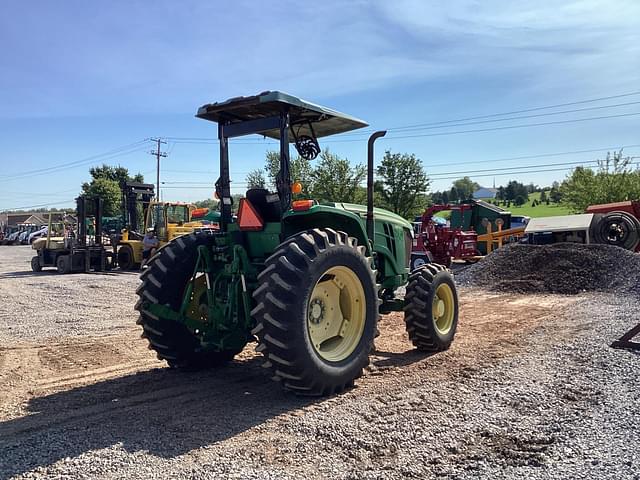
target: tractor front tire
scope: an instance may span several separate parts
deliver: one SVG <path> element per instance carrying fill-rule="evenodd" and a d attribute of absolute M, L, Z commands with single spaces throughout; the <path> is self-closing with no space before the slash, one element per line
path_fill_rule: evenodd
<path fill-rule="evenodd" d="M 199 245 L 208 245 L 212 241 L 206 231 L 178 237 L 161 249 L 149 260 L 148 267 L 141 275 L 142 283 L 136 291 L 139 298 L 135 308 L 140 314 L 137 322 L 143 329 L 142 337 L 148 340 L 149 348 L 156 351 L 158 359 L 167 361 L 170 367 L 188 370 L 197 370 L 219 366 L 232 360 L 242 349 L 217 352 L 202 350 L 199 339 L 183 325 L 174 320 L 160 318 L 147 309 L 149 303 L 165 305 L 176 311 L 180 310 L 185 290 L 193 274 L 198 255 L 197 250 Z"/>
<path fill-rule="evenodd" d="M 406 329 L 413 344 L 418 350 L 433 352 L 442 351 L 448 349 L 454 338 L 458 321 L 458 299 L 456 287 L 453 277 L 445 267 L 437 264 L 426 264 L 411 272 L 409 278 L 409 282 L 406 288 L 404 314 Z"/>
<path fill-rule="evenodd" d="M 133 249 L 128 245 L 123 245 L 118 248 L 117 254 L 117 258 L 118 264 L 121 270 L 132 270 L 136 268 L 137 264 L 135 263 Z"/>
<path fill-rule="evenodd" d="M 368 365 L 379 315 L 378 291 L 371 257 L 367 256 L 365 246 L 358 246 L 356 239 L 331 229 L 313 229 L 295 235 L 283 243 L 265 262 L 265 268 L 258 276 L 259 285 L 253 295 L 256 305 L 252 312 L 257 327 L 251 332 L 259 338 L 258 350 L 266 359 L 264 367 L 270 369 L 273 379 L 280 382 L 284 388 L 300 395 L 320 396 L 336 393 L 352 386 L 355 379 L 361 376 L 364 367 Z"/>

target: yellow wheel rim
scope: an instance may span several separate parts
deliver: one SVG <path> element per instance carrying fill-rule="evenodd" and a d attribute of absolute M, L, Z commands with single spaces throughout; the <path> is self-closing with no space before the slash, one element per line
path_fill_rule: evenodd
<path fill-rule="evenodd" d="M 338 362 L 343 360 L 353 353 L 359 343 L 364 331 L 366 312 L 366 300 L 363 286 L 356 274 L 349 268 L 342 266 L 336 266 L 327 270 L 316 284 L 311 294 L 307 309 L 307 327 L 310 340 L 317 354 L 323 359 L 329 362 Z"/>
<path fill-rule="evenodd" d="M 442 335 L 448 334 L 452 327 L 454 318 L 455 308 L 455 302 L 452 288 L 447 283 L 442 283 L 436 289 L 433 300 L 432 309 L 433 320 L 436 330 Z"/>
<path fill-rule="evenodd" d="M 186 316 L 192 319 L 202 321 L 204 324 L 208 319 L 207 297 L 206 295 L 207 287 L 205 275 L 203 274 L 196 278 L 193 283 L 193 287 L 186 310 Z"/>

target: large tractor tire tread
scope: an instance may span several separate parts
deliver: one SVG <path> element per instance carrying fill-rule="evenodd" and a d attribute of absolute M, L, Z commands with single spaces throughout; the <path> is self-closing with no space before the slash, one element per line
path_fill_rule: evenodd
<path fill-rule="evenodd" d="M 422 351 L 433 352 L 443 351 L 449 348 L 455 335 L 458 317 L 458 302 L 452 275 L 447 268 L 438 264 L 432 263 L 423 265 L 410 273 L 405 296 L 404 316 L 406 329 L 410 340 L 417 349 Z M 448 334 L 444 335 L 437 330 L 432 317 L 432 307 L 434 291 L 437 286 L 445 281 L 452 287 L 454 297 L 455 309 L 453 324 Z"/>
<path fill-rule="evenodd" d="M 193 233 L 179 238 L 167 244 L 149 260 L 148 267 L 141 275 L 142 284 L 136 289 L 136 294 L 140 297 L 134 308 L 140 312 L 137 322 L 143 329 L 141 337 L 149 341 L 149 349 L 156 351 L 158 359 L 166 361 L 170 367 L 188 370 L 195 370 L 220 366 L 232 360 L 242 349 L 217 352 L 200 351 L 199 341 L 186 327 L 172 320 L 161 319 L 144 307 L 148 303 L 160 303 L 177 309 L 181 301 L 186 279 L 190 278 L 194 268 L 193 257 L 199 245 L 204 245 L 211 241 L 207 234 Z"/>
<path fill-rule="evenodd" d="M 280 382 L 284 388 L 298 395 L 318 396 L 338 393 L 353 386 L 354 379 L 360 377 L 364 368 L 368 365 L 378 314 L 379 303 L 372 258 L 367 255 L 365 247 L 357 245 L 357 239 L 350 237 L 345 233 L 329 229 L 312 229 L 288 238 L 266 261 L 264 270 L 258 275 L 258 286 L 253 295 L 256 305 L 251 314 L 256 320 L 256 327 L 251 331 L 260 340 L 256 350 L 266 358 L 263 367 L 271 372 L 273 380 Z M 366 281 L 375 300 L 370 311 L 365 310 L 365 315 L 373 315 L 374 321 L 368 327 L 365 319 L 365 329 L 357 348 L 345 363 L 344 372 L 325 375 L 321 373 L 323 366 L 314 353 L 309 353 L 313 347 L 307 344 L 301 331 L 306 328 L 306 305 L 301 297 L 306 295 L 302 290 L 313 287 L 309 282 L 311 265 L 328 249 L 334 249 L 333 255 L 339 255 L 346 250 L 346 254 L 358 257 L 368 277 Z M 298 310 L 304 312 L 301 319 Z M 303 326 L 294 322 L 303 322 Z"/>

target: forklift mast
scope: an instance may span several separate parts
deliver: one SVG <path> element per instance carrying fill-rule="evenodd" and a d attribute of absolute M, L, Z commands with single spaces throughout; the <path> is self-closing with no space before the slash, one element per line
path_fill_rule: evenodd
<path fill-rule="evenodd" d="M 123 218 L 125 227 L 130 231 L 136 232 L 144 225 L 139 225 L 138 218 L 138 211 L 137 207 L 139 203 L 142 205 L 142 223 L 144 220 L 149 204 L 155 195 L 154 190 L 154 185 L 137 182 L 122 182 L 121 185 L 123 212 Z"/>
<path fill-rule="evenodd" d="M 103 206 L 103 199 L 99 197 L 88 198 L 84 196 L 79 196 L 76 200 L 77 205 L 78 225 L 78 235 L 76 241 L 78 246 L 88 247 L 87 228 L 86 220 L 91 212 L 95 219 L 94 245 L 102 245 L 102 228 Z M 89 200 L 93 201 L 93 205 L 89 204 Z M 88 206 L 92 207 L 90 212 L 89 211 Z"/>

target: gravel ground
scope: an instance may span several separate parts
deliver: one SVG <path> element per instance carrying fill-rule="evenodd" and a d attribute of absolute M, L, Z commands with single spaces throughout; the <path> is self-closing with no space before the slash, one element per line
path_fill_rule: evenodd
<path fill-rule="evenodd" d="M 131 325 L 131 307 L 137 299 L 135 289 L 139 282 L 137 273 L 118 271 L 86 274 L 60 275 L 53 269 L 46 269 L 41 272 L 32 272 L 29 263 L 35 252 L 29 246 L 0 246 L 0 341 L 27 341 L 57 337 L 90 336 L 106 335 Z"/>
<path fill-rule="evenodd" d="M 503 294 L 462 287 L 459 333 L 450 351 L 427 357 L 412 350 L 404 335 L 401 315 L 394 314 L 383 317 L 371 366 L 356 388 L 340 396 L 323 399 L 300 399 L 284 393 L 263 374 L 259 358 L 248 347 L 236 362 L 218 371 L 185 374 L 169 371 L 147 351 L 134 323 L 132 291 L 138 281 L 131 275 L 20 276 L 10 272 L 28 269 L 29 250 L 19 247 L 0 247 L 0 478 L 186 478 L 310 479 L 491 478 L 593 478 L 640 479 L 640 354 L 608 348 L 608 344 L 640 320 L 636 297 L 602 293 L 584 293 L 572 296 Z M 66 292 L 65 301 L 56 301 L 58 290 Z M 23 300 L 19 309 L 14 308 L 15 299 Z"/>
<path fill-rule="evenodd" d="M 566 294 L 576 294 L 581 292 L 592 291 L 640 295 L 640 255 L 615 246 L 594 244 L 586 245 L 571 243 L 559 243 L 550 245 L 531 245 L 515 244 L 506 246 L 495 251 L 476 264 L 466 269 L 457 276 L 458 282 L 463 285 L 471 285 L 521 293 L 542 292 Z"/>

